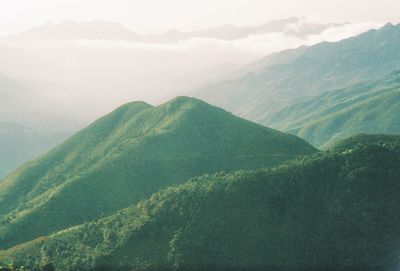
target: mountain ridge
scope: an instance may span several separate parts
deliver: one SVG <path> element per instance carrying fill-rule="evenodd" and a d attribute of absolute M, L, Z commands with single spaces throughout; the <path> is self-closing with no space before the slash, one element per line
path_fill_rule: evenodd
<path fill-rule="evenodd" d="M 61 269 L 104 270 L 152 270 L 156 269 L 169 270 L 181 269 L 186 270 L 344 270 L 390 270 L 398 265 L 398 210 L 399 172 L 400 137 L 382 136 L 378 141 L 387 142 L 397 141 L 394 145 L 377 144 L 362 140 L 345 148 L 299 158 L 274 168 L 260 170 L 225 172 L 197 177 L 178 186 L 170 187 L 137 204 L 117 212 L 113 215 L 22 244 L 6 251 L 2 256 L 12 258 L 16 265 L 35 267 L 47 262 Z"/>
<path fill-rule="evenodd" d="M 286 123 L 275 120 L 279 112 L 311 99 L 319 95 L 367 81 L 378 80 L 390 73 L 400 69 L 400 65 L 397 60 L 400 56 L 398 48 L 400 44 L 400 25 L 388 24 L 377 30 L 370 30 L 360 35 L 336 42 L 324 42 L 311 46 L 288 50 L 273 54 L 246 67 L 228 76 L 224 79 L 215 81 L 191 91 L 190 95 L 226 109 L 244 118 L 275 128 L 283 127 Z M 318 146 L 324 145 L 318 142 Z"/>
<path fill-rule="evenodd" d="M 79 22 L 72 20 L 66 20 L 56 24 L 51 22 L 48 22 L 40 26 L 25 31 L 18 34 L 9 35 L 5 40 L 32 40 L 44 38 L 55 39 L 75 40 L 86 39 L 112 39 L 129 41 L 148 42 L 177 42 L 185 39 L 196 38 L 214 38 L 224 40 L 235 40 L 245 38 L 253 34 L 260 34 L 278 32 L 285 32 L 289 35 L 302 37 L 314 34 L 318 34 L 330 27 L 335 27 L 345 25 L 332 23 L 326 24 L 313 22 L 309 22 L 304 18 L 291 17 L 286 19 L 274 20 L 268 22 L 257 26 L 245 26 L 225 25 L 213 28 L 186 32 L 174 29 L 158 34 L 140 34 L 132 31 L 119 23 L 99 19 L 87 22 Z"/>
<path fill-rule="evenodd" d="M 316 151 L 313 147 L 301 139 L 236 117 L 230 113 L 193 98 L 179 97 L 156 108 L 142 102 L 126 104 L 92 124 L 44 156 L 25 165 L 7 177 L 0 185 L 0 213 L 4 217 L 0 222 L 0 237 L 2 246 L 13 245 L 60 229 L 87 221 L 120 209 L 145 197 L 161 188 L 181 182 L 198 175 L 233 169 L 249 169 L 271 166 L 300 155 L 312 153 Z"/>

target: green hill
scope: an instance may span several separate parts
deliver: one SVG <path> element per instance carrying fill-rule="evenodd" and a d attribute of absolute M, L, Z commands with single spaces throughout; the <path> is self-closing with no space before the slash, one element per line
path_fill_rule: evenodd
<path fill-rule="evenodd" d="M 367 144 L 371 145 L 392 146 L 400 146 L 400 136 L 395 135 L 375 134 L 357 134 L 352 136 L 335 142 L 330 145 L 330 149 L 335 151 L 336 150 L 342 150 L 354 148 L 359 145 L 363 145 Z"/>
<path fill-rule="evenodd" d="M 155 108 L 143 102 L 126 104 L 108 115 L 100 119 L 44 156 L 25 165 L 7 177 L 0 185 L 0 247 L 6 248 L 64 228 L 82 223 L 110 213 L 136 202 L 167 186 L 180 183 L 192 177 L 223 170 L 250 169 L 272 166 L 299 155 L 309 154 L 316 151 L 312 146 L 297 137 L 279 132 L 236 117 L 225 111 L 193 98 L 180 97 Z"/>
<path fill-rule="evenodd" d="M 325 148 L 337 140 L 359 133 L 377 133 L 400 134 L 400 123 L 398 120 L 400 117 L 400 72 L 396 71 L 378 80 L 365 82 L 350 86 L 346 88 L 328 92 L 287 108 L 277 113 L 271 120 L 274 126 L 284 131 L 295 134 L 307 140 L 316 146 Z"/>
<path fill-rule="evenodd" d="M 52 263 L 62 270 L 285 270 L 375 270 L 394 270 L 398 267 L 400 235 L 399 195 L 400 191 L 400 136 L 394 144 L 377 144 L 351 139 L 353 148 L 316 154 L 289 162 L 272 169 L 215 174 L 196 178 L 184 184 L 166 189 L 139 203 L 108 217 L 65 230 L 18 246 L 4 252 L 2 258 L 20 265 L 31 267 Z M 393 142 L 393 138 L 381 136 L 379 140 Z"/>
<path fill-rule="evenodd" d="M 216 81 L 194 90 L 191 95 L 202 99 L 216 105 L 229 110 L 238 115 L 274 128 L 287 127 L 292 123 L 275 115 L 286 108 L 289 112 L 293 106 L 302 109 L 298 104 L 328 92 L 343 88 L 359 83 L 372 80 L 378 80 L 392 72 L 400 69 L 400 25 L 393 25 L 389 24 L 378 30 L 372 30 L 355 37 L 332 43 L 325 42 L 312 46 L 289 50 L 268 56 L 264 59 L 250 65 L 246 68 L 229 76 L 222 80 Z M 383 124 L 363 132 L 384 133 L 392 130 Z M 397 96 L 392 96 L 385 101 L 391 101 L 390 107 L 398 107 L 395 102 L 399 100 Z M 322 140 L 311 139 L 319 145 L 323 145 L 326 141 L 326 137 Z M 303 132 L 307 139 L 311 136 L 314 131 Z M 308 116 L 313 111 L 307 111 Z M 302 115 L 298 115 L 301 120 Z M 381 130 L 382 126 L 386 130 Z"/>

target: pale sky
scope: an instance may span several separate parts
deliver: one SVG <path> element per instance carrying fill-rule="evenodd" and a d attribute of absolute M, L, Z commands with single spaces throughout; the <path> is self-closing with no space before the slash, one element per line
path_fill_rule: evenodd
<path fill-rule="evenodd" d="M 0 35 L 22 31 L 49 21 L 58 22 L 68 18 L 80 21 L 87 21 L 95 19 L 104 19 L 122 23 L 133 31 L 144 33 L 165 31 L 171 28 L 177 28 L 183 30 L 190 30 L 206 28 L 225 24 L 246 25 L 255 25 L 264 23 L 270 20 L 290 17 L 315 16 L 326 22 L 364 22 L 368 21 L 389 22 L 400 22 L 400 0 L 0 0 Z"/>

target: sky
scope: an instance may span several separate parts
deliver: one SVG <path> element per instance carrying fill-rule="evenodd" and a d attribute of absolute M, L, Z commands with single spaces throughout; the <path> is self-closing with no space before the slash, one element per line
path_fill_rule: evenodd
<path fill-rule="evenodd" d="M 327 22 L 400 22 L 400 0 L 261 0 L 114 0 L 0 0 L 0 35 L 4 35 L 22 31 L 49 21 L 58 22 L 67 19 L 72 19 L 80 21 L 88 21 L 96 19 L 103 19 L 122 23 L 133 31 L 144 33 L 158 33 L 174 28 L 187 31 L 212 27 L 225 24 L 246 25 L 258 25 L 272 20 L 295 16 L 299 17 L 312 16 Z"/>

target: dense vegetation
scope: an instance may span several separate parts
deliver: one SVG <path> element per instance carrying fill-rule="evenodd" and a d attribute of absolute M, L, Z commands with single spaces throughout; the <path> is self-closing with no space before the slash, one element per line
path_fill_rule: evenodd
<path fill-rule="evenodd" d="M 345 139 L 339 140 L 330 145 L 330 149 L 334 151 L 341 150 L 350 149 L 355 147 L 359 145 L 373 144 L 388 147 L 394 147 L 400 145 L 400 136 L 395 135 L 373 134 L 356 134 Z"/>
<path fill-rule="evenodd" d="M 214 173 L 222 170 L 253 169 L 275 165 L 299 155 L 309 154 L 316 151 L 312 146 L 297 137 L 279 132 L 236 117 L 226 111 L 209 105 L 199 100 L 185 97 L 180 97 L 158 107 L 153 107 L 142 102 L 127 104 L 99 120 L 44 156 L 25 165 L 7 177 L 0 185 L 0 247 L 5 248 L 75 225 L 98 218 L 130 205 L 149 196 L 160 189 L 206 173 Z"/>
<path fill-rule="evenodd" d="M 168 188 L 137 204 L 118 212 L 114 215 L 23 244 L 4 252 L 2 259 L 33 268 L 50 263 L 63 270 L 308 270 L 395 270 L 399 262 L 400 234 L 400 197 L 400 138 L 362 135 L 359 142 L 354 138 L 340 142 L 341 146 L 331 151 L 297 159 L 272 169 L 223 173 L 195 178 L 182 185 Z"/>
<path fill-rule="evenodd" d="M 392 72 L 400 69 L 400 25 L 393 25 L 389 24 L 378 30 L 372 30 L 358 36 L 337 42 L 330 43 L 326 42 L 311 46 L 280 52 L 250 65 L 246 68 L 233 74 L 222 80 L 217 81 L 195 90 L 191 95 L 227 109 L 238 115 L 278 129 L 284 128 L 309 140 L 317 146 L 322 146 L 336 134 L 342 132 L 345 136 L 355 132 L 382 133 L 399 132 L 399 127 L 392 123 L 399 117 L 398 107 L 399 91 L 394 89 L 389 93 L 389 88 L 383 88 L 379 96 L 372 97 L 362 105 L 360 98 L 365 99 L 359 91 L 354 98 L 352 95 L 363 88 L 369 92 L 368 85 L 364 85 L 357 89 L 346 91 L 347 97 L 339 97 L 338 91 L 331 96 L 319 96 L 325 93 L 370 80 L 378 80 Z M 313 110 L 306 111 L 322 101 L 326 102 L 329 109 L 336 110 L 329 116 L 314 114 Z M 363 120 L 367 120 L 372 114 L 362 115 L 373 109 L 373 124 L 368 130 L 365 126 Z M 307 101 L 314 96 L 306 108 L 296 104 Z M 345 108 L 335 107 L 335 102 L 341 102 L 341 106 L 349 106 Z M 293 119 L 282 118 L 286 114 L 292 114 Z M 316 108 L 321 114 L 324 106 Z M 386 108 L 392 111 L 386 114 Z M 282 109 L 287 113 L 281 114 Z M 316 121 L 315 117 L 322 117 Z M 383 121 L 387 116 L 389 120 Z"/>
<path fill-rule="evenodd" d="M 400 117 L 400 72 L 396 71 L 379 80 L 356 84 L 343 89 L 328 92 L 287 108 L 277 113 L 271 121 L 280 129 L 297 135 L 307 140 L 316 146 L 325 148 L 339 139 L 344 138 L 357 133 L 375 133 L 400 134 L 400 122 L 398 121 Z"/>

